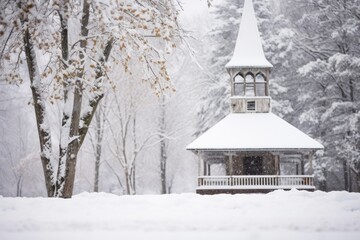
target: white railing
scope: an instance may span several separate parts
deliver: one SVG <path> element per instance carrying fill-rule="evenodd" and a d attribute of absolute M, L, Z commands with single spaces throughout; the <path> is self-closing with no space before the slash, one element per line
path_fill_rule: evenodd
<path fill-rule="evenodd" d="M 253 175 L 251 176 L 202 176 L 198 177 L 198 188 L 212 189 L 227 188 L 231 189 L 248 188 L 257 188 L 255 189 L 264 188 L 270 188 L 279 189 L 284 188 L 286 189 L 293 188 L 314 189 L 313 180 L 313 175 Z"/>

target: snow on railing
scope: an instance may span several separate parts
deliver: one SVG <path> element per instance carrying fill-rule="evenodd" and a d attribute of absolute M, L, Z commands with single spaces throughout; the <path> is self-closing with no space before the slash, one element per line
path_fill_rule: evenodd
<path fill-rule="evenodd" d="M 226 188 L 249 187 L 260 187 L 283 188 L 302 187 L 309 188 L 313 188 L 313 175 L 253 175 L 251 176 L 202 176 L 198 177 L 198 187 L 211 188 Z"/>

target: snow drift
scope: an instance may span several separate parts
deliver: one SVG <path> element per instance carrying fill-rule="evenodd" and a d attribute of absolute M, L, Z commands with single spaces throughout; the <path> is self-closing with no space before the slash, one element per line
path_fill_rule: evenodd
<path fill-rule="evenodd" d="M 104 193 L 84 193 L 69 199 L 27 198 L 8 198 L 0 197 L 0 239 L 95 239 L 240 239 L 360 239 L 360 194 L 344 192 L 307 192 L 294 190 L 288 191 L 279 190 L 268 194 L 215 195 L 211 196 L 204 196 L 191 194 L 120 196 Z"/>

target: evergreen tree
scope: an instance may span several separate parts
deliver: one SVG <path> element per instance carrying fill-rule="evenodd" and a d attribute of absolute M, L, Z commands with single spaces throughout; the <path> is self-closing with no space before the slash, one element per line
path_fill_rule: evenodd
<path fill-rule="evenodd" d="M 296 25 L 298 41 L 297 45 L 307 56 L 308 62 L 300 67 L 298 71 L 301 77 L 299 84 L 301 84 L 298 104 L 303 106 L 300 119 L 302 124 L 316 137 L 322 141 L 326 148 L 323 156 L 317 159 L 319 174 L 325 174 L 329 171 L 336 171 L 338 167 L 343 171 L 344 179 L 344 188 L 351 191 L 351 175 L 355 175 L 357 179 L 357 187 L 359 187 L 360 179 L 359 152 L 360 148 L 359 121 L 360 100 L 358 96 L 360 88 L 359 82 L 360 56 L 360 2 L 356 0 L 331 0 L 325 1 L 313 0 L 306 3 L 298 3 L 299 9 L 304 9 L 304 15 L 298 20 Z"/>
<path fill-rule="evenodd" d="M 230 87 L 228 74 L 226 73 L 225 66 L 230 59 L 232 55 L 236 40 L 239 23 L 243 2 L 242 1 L 226 0 L 221 4 L 213 5 L 213 13 L 215 20 L 214 26 L 207 37 L 210 38 L 208 54 L 206 57 L 208 77 L 205 81 L 205 87 L 200 106 L 200 110 L 198 114 L 198 126 L 195 135 L 199 135 L 215 124 L 227 114 L 229 113 L 229 105 Z"/>

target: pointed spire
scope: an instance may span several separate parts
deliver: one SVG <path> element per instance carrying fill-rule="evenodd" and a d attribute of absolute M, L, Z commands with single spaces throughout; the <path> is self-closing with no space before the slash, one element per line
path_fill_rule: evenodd
<path fill-rule="evenodd" d="M 258 68 L 272 68 L 272 64 L 266 60 L 263 50 L 261 40 L 258 28 L 255 14 L 253 6 L 252 0 L 245 0 L 244 8 L 237 39 L 235 48 L 233 56 L 230 61 L 226 65 L 226 69 L 237 68 L 253 67 Z"/>

